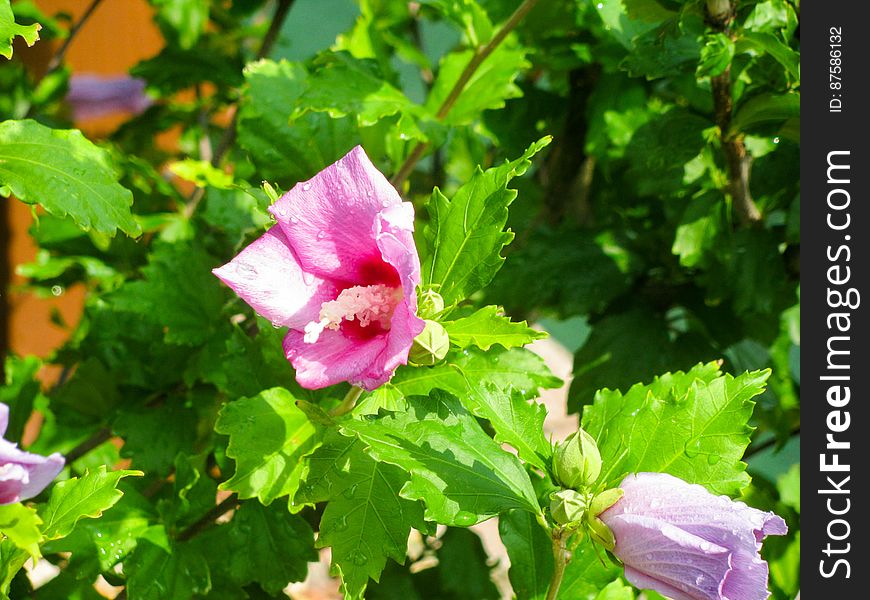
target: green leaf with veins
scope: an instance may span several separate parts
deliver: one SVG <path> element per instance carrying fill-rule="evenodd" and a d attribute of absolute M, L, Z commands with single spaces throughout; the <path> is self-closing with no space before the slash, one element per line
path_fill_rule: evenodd
<path fill-rule="evenodd" d="M 304 464 L 302 459 L 320 445 L 320 434 L 317 428 L 295 404 L 296 399 L 284 388 L 271 388 L 251 398 L 245 398 L 226 404 L 220 412 L 215 428 L 215 432 L 231 436 L 226 454 L 236 460 L 236 470 L 232 477 L 221 484 L 220 488 L 237 492 L 242 499 L 257 497 L 262 503 L 267 505 L 277 498 L 288 495 L 293 498 L 299 486 Z"/>
<path fill-rule="evenodd" d="M 698 365 L 686 373 L 682 372 L 668 373 L 655 378 L 651 384 L 636 384 L 625 394 L 605 389 L 598 392 L 593 404 L 584 408 L 582 427 L 597 439 L 603 463 L 610 469 L 601 483 L 608 487 L 616 486 L 626 473 L 647 472 L 666 472 L 692 483 L 702 484 L 717 494 L 735 494 L 750 482 L 740 459 L 749 443 L 750 428 L 748 424 L 755 403 L 750 400 L 763 392 L 770 370 L 750 372 L 734 377 L 729 374 L 722 375 L 716 363 Z"/>
<path fill-rule="evenodd" d="M 296 497 L 296 503 L 328 502 L 321 518 L 317 547 L 331 547 L 333 564 L 341 574 L 345 591 L 349 598 L 361 598 L 369 579 L 378 580 L 388 557 L 404 565 L 407 550 L 407 542 L 411 527 L 425 532 L 429 527 L 423 519 L 423 508 L 419 502 L 401 497 L 400 490 L 408 483 L 408 477 L 404 471 L 390 464 L 377 461 L 364 451 L 364 445 L 357 439 L 340 435 L 334 431 L 326 435 L 323 445 L 308 457 L 304 483 Z"/>
<path fill-rule="evenodd" d="M 522 96 L 521 90 L 514 82 L 520 73 L 530 66 L 524 49 L 502 43 L 485 59 L 467 82 L 461 94 L 452 105 L 451 110 L 443 117 L 443 122 L 452 125 L 466 125 L 478 118 L 484 110 L 504 108 L 506 100 Z M 474 55 L 473 50 L 464 50 L 445 55 L 439 65 L 438 75 L 427 98 L 425 107 L 433 116 L 437 113 Z"/>
<path fill-rule="evenodd" d="M 0 506 L 0 534 L 11 541 L 16 547 L 26 552 L 36 561 L 40 556 L 39 543 L 42 537 L 40 526 L 42 522 L 35 508 L 26 506 L 20 503 L 13 503 Z"/>
<path fill-rule="evenodd" d="M 138 545 L 135 551 L 125 562 L 125 567 L 129 572 L 127 583 L 127 590 L 129 597 L 141 600 L 188 600 L 199 594 L 206 595 L 211 588 L 210 572 L 205 556 L 192 545 L 185 543 L 171 543 L 167 549 L 146 540 Z"/>
<path fill-rule="evenodd" d="M 444 363 L 431 367 L 400 367 L 391 381 L 361 400 L 354 414 L 375 414 L 381 408 L 392 410 L 403 409 L 405 405 L 404 396 L 427 395 L 436 388 L 445 390 L 460 398 L 468 396 L 471 390 L 470 381 L 491 384 L 500 389 L 512 388 L 525 399 L 539 397 L 539 388 L 559 388 L 564 382 L 552 374 L 541 357 L 523 348 L 514 348 L 509 350 L 495 349 L 486 352 L 473 348 L 449 353 Z"/>
<path fill-rule="evenodd" d="M 127 476 L 142 476 L 141 472 L 128 470 L 108 471 L 104 465 L 95 471 L 86 473 L 81 477 L 60 482 L 54 485 L 48 502 L 40 507 L 39 514 L 44 523 L 42 530 L 46 539 L 50 540 L 64 537 L 72 531 L 78 521 L 84 518 L 98 518 L 107 510 L 117 503 L 124 493 L 117 489 L 118 481 Z"/>
<path fill-rule="evenodd" d="M 489 350 L 491 346 L 498 344 L 505 348 L 525 346 L 533 341 L 547 337 L 547 333 L 533 329 L 527 325 L 526 321 L 518 322 L 512 322 L 499 306 L 487 306 L 466 317 L 452 321 L 445 321 L 441 323 L 449 335 L 451 343 L 460 348 L 475 346 L 484 350 Z"/>
<path fill-rule="evenodd" d="M 298 100 L 308 87 L 310 79 L 303 65 L 284 61 L 262 60 L 245 66 L 244 74 L 247 85 L 243 94 L 238 125 L 239 143 L 250 154 L 262 177 L 293 182 L 307 179 L 345 154 L 358 142 L 358 135 L 351 117 L 336 118 L 324 113 L 311 112 L 291 118 Z"/>
<path fill-rule="evenodd" d="M 408 397 L 408 412 L 386 414 L 376 420 L 348 421 L 341 424 L 342 434 L 358 436 L 376 460 L 396 465 L 411 475 L 411 480 L 400 490 L 403 498 L 425 501 L 427 519 L 452 526 L 470 526 L 511 509 L 520 509 L 535 513 L 541 512 L 528 475 L 517 457 L 504 451 L 499 444 L 483 431 L 474 416 L 466 410 L 454 396 L 436 389 L 428 396 Z"/>
<path fill-rule="evenodd" d="M 120 184 L 109 154 L 92 143 L 77 130 L 51 129 L 33 120 L 10 121 L 0 122 L 0 195 L 7 196 L 12 195 L 29 204 L 39 203 L 51 214 L 61 217 L 68 215 L 84 230 L 111 236 L 119 229 L 132 236 L 140 235 L 141 230 L 130 211 L 133 200 L 132 193 Z"/>
<path fill-rule="evenodd" d="M 7 59 L 11 59 L 13 54 L 13 49 L 12 42 L 18 36 L 22 37 L 28 46 L 32 46 L 39 38 L 39 31 L 41 27 L 38 23 L 27 25 L 20 25 L 16 23 L 9 0 L 0 0 L 0 54 Z"/>
<path fill-rule="evenodd" d="M 531 145 L 520 158 L 485 171 L 479 169 L 469 182 L 460 187 L 450 201 L 436 187 L 427 206 L 431 221 L 423 230 L 423 243 L 420 243 L 423 286 L 433 289 L 441 295 L 447 307 L 453 306 L 489 283 L 504 261 L 500 250 L 513 239 L 514 233 L 504 230 L 508 215 L 508 207 L 517 196 L 517 192 L 506 187 L 512 178 L 524 174 L 531 164 L 530 159 L 552 141 L 548 136 Z"/>
<path fill-rule="evenodd" d="M 552 445 L 546 439 L 543 426 L 547 411 L 543 404 L 526 400 L 521 393 L 511 388 L 502 390 L 493 385 L 468 381 L 469 394 L 459 396 L 463 405 L 476 416 L 488 420 L 495 431 L 494 439 L 498 442 L 509 444 L 516 449 L 520 458 L 544 471 L 548 472 L 552 456 Z"/>
<path fill-rule="evenodd" d="M 499 532 L 501 539 L 507 550 L 510 562 L 509 578 L 517 600 L 545 600 L 554 567 L 551 537 L 533 515 L 527 512 L 515 510 L 499 516 Z"/>

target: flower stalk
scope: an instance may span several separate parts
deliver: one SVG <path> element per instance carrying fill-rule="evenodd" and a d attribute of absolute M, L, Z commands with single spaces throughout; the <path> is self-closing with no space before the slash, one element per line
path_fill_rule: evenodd
<path fill-rule="evenodd" d="M 554 559 L 554 568 L 548 589 L 546 600 L 555 600 L 558 594 L 570 556 L 567 547 L 567 541 L 571 533 L 564 528 L 560 527 L 555 527 L 552 531 L 552 547 Z"/>
<path fill-rule="evenodd" d="M 353 410 L 357 402 L 363 391 L 362 387 L 352 386 L 345 396 L 340 404 L 330 412 L 330 415 L 335 417 L 344 415 Z"/>

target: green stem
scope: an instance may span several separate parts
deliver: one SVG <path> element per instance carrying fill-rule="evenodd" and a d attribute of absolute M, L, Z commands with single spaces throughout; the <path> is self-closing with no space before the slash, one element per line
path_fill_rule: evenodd
<path fill-rule="evenodd" d="M 341 416 L 351 411 L 355 406 L 357 401 L 363 392 L 364 390 L 357 386 L 352 386 L 340 404 L 334 409 L 330 413 L 331 416 Z"/>
<path fill-rule="evenodd" d="M 508 35 L 535 6 L 539 0 L 524 0 L 493 37 L 486 45 L 477 49 L 435 115 L 437 120 L 443 120 L 449 113 L 472 77 L 476 71 Z M 409 176 L 417 162 L 423 155 L 428 146 L 428 142 L 420 142 L 414 148 L 391 181 L 394 187 L 399 188 Z"/>
<path fill-rule="evenodd" d="M 562 581 L 566 567 L 569 561 L 569 555 L 567 549 L 567 539 L 570 535 L 563 529 L 559 527 L 553 529 L 552 538 L 554 561 L 554 569 L 549 586 L 546 600 L 555 600 L 558 594 Z"/>

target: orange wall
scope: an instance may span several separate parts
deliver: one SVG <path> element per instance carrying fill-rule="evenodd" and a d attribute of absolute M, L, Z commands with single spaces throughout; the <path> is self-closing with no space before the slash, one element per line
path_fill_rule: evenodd
<path fill-rule="evenodd" d="M 11 351 L 18 354 L 34 354 L 44 357 L 66 340 L 69 332 L 51 323 L 52 311 L 57 310 L 72 328 L 80 317 L 85 290 L 80 286 L 65 290 L 61 297 L 44 299 L 14 288 L 24 281 L 13 273 L 16 265 L 32 261 L 37 251 L 27 233 L 33 221 L 30 207 L 14 200 L 3 200 L 0 208 L 8 211 L 10 226 L 10 238 L 1 242 L 8 245 L 8 259 L 12 269 L 12 286 L 8 298 L 10 312 L 9 331 L 9 346 Z M 145 0 L 105 0 L 98 7 L 84 27 L 80 30 L 67 51 L 66 62 L 75 72 L 107 75 L 122 74 L 138 62 L 157 53 L 162 46 L 162 38 L 152 20 L 152 10 Z M 63 10 L 77 20 L 92 0 L 36 0 L 36 4 L 49 16 Z M 92 138 L 108 133 L 121 121 L 123 117 L 108 117 L 79 125 Z M 44 65 L 53 52 L 48 43 L 38 41 L 29 59 L 38 70 L 40 61 Z"/>

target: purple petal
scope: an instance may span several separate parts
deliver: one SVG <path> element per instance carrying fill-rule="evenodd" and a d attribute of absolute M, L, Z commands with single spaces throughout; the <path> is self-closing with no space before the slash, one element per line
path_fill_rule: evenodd
<path fill-rule="evenodd" d="M 9 407 L 5 404 L 0 403 L 0 438 L 5 434 L 8 427 L 9 413 Z"/>
<path fill-rule="evenodd" d="M 720 587 L 731 567 L 731 550 L 709 542 L 665 522 L 649 517 L 632 514 L 609 516 L 605 522 L 613 533 L 616 540 L 614 552 L 631 570 L 626 569 L 626 578 L 636 586 L 650 588 L 674 597 L 674 589 L 682 593 L 675 599 L 702 600 L 721 600 Z"/>
<path fill-rule="evenodd" d="M 765 600 L 770 594 L 767 588 L 768 576 L 768 564 L 758 556 L 756 552 L 737 551 L 732 558 L 732 569 L 726 576 L 722 588 L 722 600 Z"/>
<path fill-rule="evenodd" d="M 144 92 L 145 84 L 143 80 L 127 76 L 113 77 L 104 77 L 93 75 L 82 75 L 78 74 L 71 77 L 66 99 L 72 108 L 74 119 L 79 120 L 86 120 L 117 113 L 130 113 L 137 114 L 145 110 L 152 102 Z"/>
<path fill-rule="evenodd" d="M 307 181 L 296 185 L 269 208 L 285 233 L 304 270 L 326 278 L 359 284 L 369 278 L 368 271 L 372 263 L 382 263 L 381 253 L 373 233 L 373 227 L 380 212 L 402 202 L 397 192 L 371 162 L 361 147 L 357 146 L 346 155 Z"/>
<path fill-rule="evenodd" d="M 37 495 L 60 473 L 65 463 L 64 459 L 60 454 L 55 453 L 47 457 L 22 451 L 13 443 L 0 439 L 0 503 L 4 504 L 24 500 Z"/>
<path fill-rule="evenodd" d="M 296 372 L 296 378 L 300 385 L 308 389 L 318 389 L 346 381 L 352 384 L 371 390 L 389 379 L 389 375 L 377 383 L 368 374 L 388 345 L 388 338 L 386 334 L 380 334 L 367 340 L 353 339 L 340 330 L 324 330 L 315 344 L 304 343 L 302 332 L 291 329 L 284 338 L 283 344 L 286 357 L 292 364 Z"/>
<path fill-rule="evenodd" d="M 339 290 L 333 283 L 311 274 L 303 272 L 298 260 L 291 249 L 281 228 L 274 226 L 228 263 L 212 272 L 229 286 L 259 314 L 278 325 L 301 329 L 310 321 L 317 321 L 322 303 L 334 299 Z"/>

